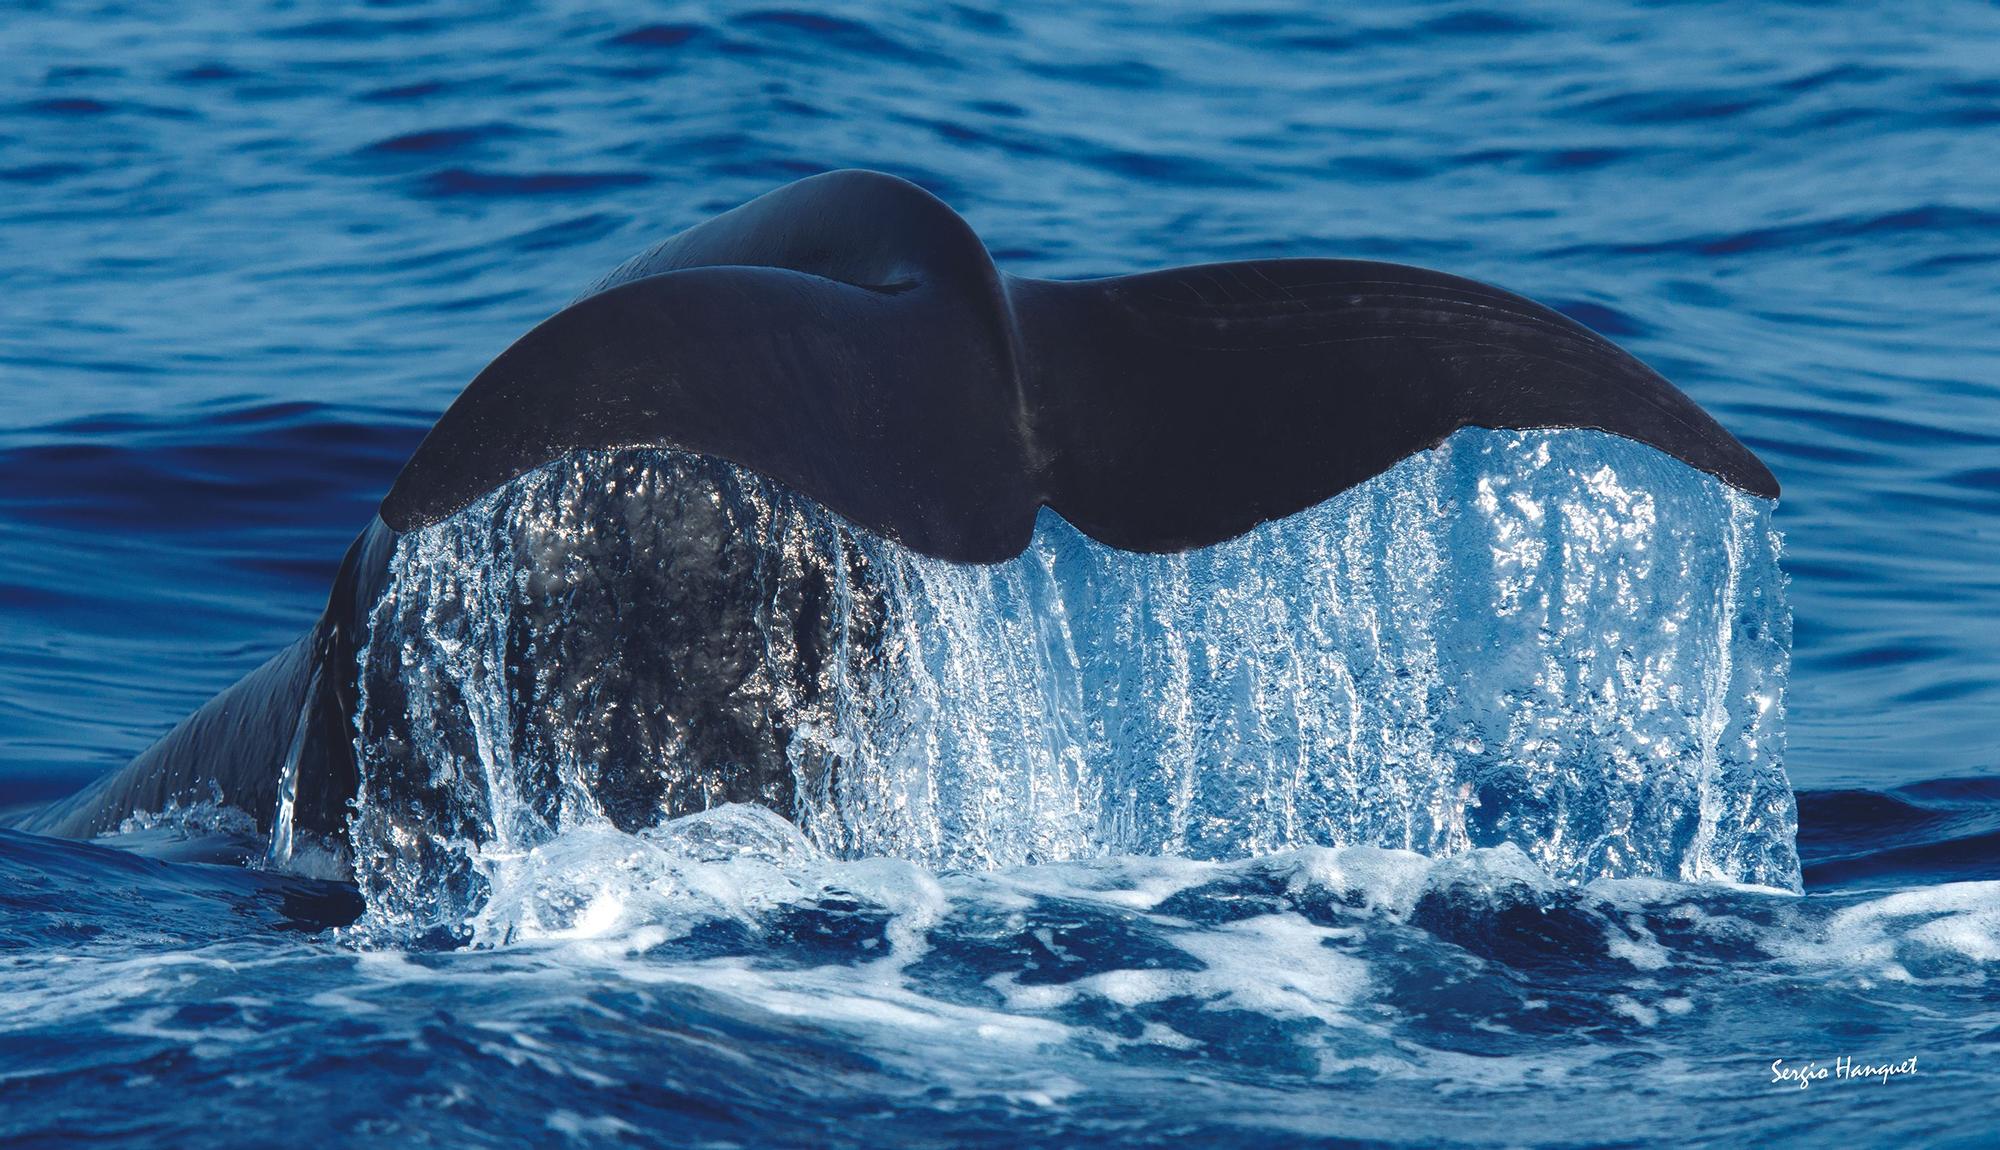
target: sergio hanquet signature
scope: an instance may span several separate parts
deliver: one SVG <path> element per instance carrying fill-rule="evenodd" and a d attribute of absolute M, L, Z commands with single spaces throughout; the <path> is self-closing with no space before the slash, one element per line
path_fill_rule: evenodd
<path fill-rule="evenodd" d="M 1917 1072 L 1918 1059 L 1914 1056 L 1895 1063 L 1862 1063 L 1844 1055 L 1834 1061 L 1831 1067 L 1823 1066 L 1816 1061 L 1790 1065 L 1782 1058 L 1771 1062 L 1772 1085 L 1793 1085 L 1802 1090 L 1817 1082 L 1833 1081 L 1837 1082 L 1873 1080 L 1885 1083 L 1896 1076 L 1913 1075 Z"/>

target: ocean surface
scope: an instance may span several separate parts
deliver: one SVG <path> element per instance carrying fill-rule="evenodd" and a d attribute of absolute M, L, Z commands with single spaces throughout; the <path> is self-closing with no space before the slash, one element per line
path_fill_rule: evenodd
<path fill-rule="evenodd" d="M 431 422 L 487 360 L 611 268 L 660 238 L 804 174 L 866 166 L 915 180 L 965 215 L 1007 270 L 1059 279 L 1258 256 L 1350 256 L 1425 265 L 1492 282 L 1556 306 L 1659 368 L 1763 457 L 1785 488 L 1769 508 L 1637 447 L 1588 433 L 1468 434 L 1335 502 L 1184 565 L 1123 563 L 1046 515 L 1029 558 L 975 578 L 892 556 L 907 693 L 854 701 L 824 737 L 900 789 L 784 814 L 731 806 L 627 834 L 584 815 L 525 822 L 492 805 L 490 839 L 454 860 L 357 859 L 355 885 L 277 856 L 240 815 L 192 803 L 85 844 L 0 829 L 0 1145 L 255 1146 L 300 1139 L 399 1145 L 1992 1146 L 2000 1023 L 2000 13 L 1990 5 L 1089 5 L 995 6 L 8 4 L 0 25 L 0 812 L 32 809 L 114 769 L 313 622 L 343 552 Z M 545 472 L 397 552 L 399 604 L 492 584 L 564 478 Z M 442 683 L 469 637 L 387 612 L 375 636 Z M 481 722 L 470 690 L 459 712 L 371 712 L 359 739 L 453 729 Z M 1124 697 L 1091 684 L 1124 651 L 1164 652 Z M 1096 818 L 1110 777 L 1143 798 L 1113 834 Z M 926 757 L 856 715 L 891 714 L 936 737 Z M 1201 772 L 1126 778 L 1134 744 Z M 1110 736 L 1069 722 L 1117 703 L 1142 718 Z M 1077 621 L 1033 658 L 1023 618 Z M 1519 721 L 1479 730 L 1481 689 Z M 364 794 L 360 833 L 393 833 Z M 805 508 L 799 539 L 832 538 Z"/>

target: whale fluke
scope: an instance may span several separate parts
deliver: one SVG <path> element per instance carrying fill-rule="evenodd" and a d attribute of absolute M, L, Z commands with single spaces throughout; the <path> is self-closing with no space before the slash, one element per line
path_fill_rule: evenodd
<path fill-rule="evenodd" d="M 383 519 L 398 532 L 433 523 L 516 476 L 577 449 L 664 446 L 720 457 L 788 484 L 859 524 L 926 554 L 960 562 L 997 562 L 1020 553 L 1044 504 L 1099 541 L 1126 550 L 1161 552 L 1208 546 L 1318 503 L 1463 429 L 1593 428 L 1641 441 L 1755 495 L 1776 497 L 1777 480 L 1750 451 L 1656 372 L 1575 321 L 1514 294 L 1444 273 L 1369 261 L 1298 259 L 1222 263 L 1090 281 L 1042 281 L 999 273 L 966 222 L 919 187 L 884 175 L 843 171 L 794 183 L 660 245 L 523 338 L 476 377 L 419 448 L 381 506 Z"/>
<path fill-rule="evenodd" d="M 843 171 L 796 182 L 674 237 L 626 264 L 487 365 L 436 423 L 348 554 L 321 620 L 303 640 L 197 712 L 121 771 L 26 821 L 30 830 L 90 835 L 173 798 L 220 796 L 280 830 L 342 836 L 360 777 L 354 751 L 358 656 L 399 535 L 439 521 L 536 467 L 581 450 L 656 447 L 738 465 L 915 552 L 958 563 L 1000 563 L 1025 549 L 1044 505 L 1099 542 L 1128 551 L 1169 552 L 1209 546 L 1317 504 L 1464 429 L 1592 428 L 1638 440 L 1758 497 L 1776 498 L 1778 482 L 1752 453 L 1662 377 L 1585 327 L 1515 294 L 1438 272 L 1369 261 L 1298 259 L 1224 263 L 1086 281 L 1045 281 L 1002 274 L 968 224 L 928 192 L 885 174 Z M 742 728 L 739 763 L 764 763 L 718 797 L 738 802 L 790 793 L 780 745 L 788 716 L 774 713 Z M 720 690 L 689 665 L 653 684 L 693 731 Z M 696 624 L 732 628 L 769 605 L 719 600 L 688 606 Z M 801 635 L 818 627 L 816 591 L 800 598 Z"/>

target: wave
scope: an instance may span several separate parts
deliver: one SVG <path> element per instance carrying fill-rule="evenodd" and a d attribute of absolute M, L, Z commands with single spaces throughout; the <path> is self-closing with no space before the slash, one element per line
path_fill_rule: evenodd
<path fill-rule="evenodd" d="M 1316 1140 L 1492 1145 L 1491 1107 L 1524 1091 L 1558 1103 L 1560 1141 L 1609 1142 L 1634 1121 L 1664 1122 L 1697 1097 L 1760 1129 L 1770 1122 L 1770 1062 L 1917 1056 L 1924 1095 L 1977 1105 L 1985 1080 L 1936 1053 L 1991 1041 L 1986 975 L 2000 958 L 2000 881 L 1806 895 L 1724 882 L 1557 878 L 1511 843 L 1440 859 L 1380 847 L 1303 847 L 1228 861 L 1126 855 L 966 872 L 892 859 L 838 860 L 768 809 L 728 805 L 628 833 L 602 823 L 564 830 L 529 850 L 484 856 L 492 894 L 473 917 L 475 947 L 437 954 L 361 919 L 333 947 L 295 932 L 324 925 L 343 887 L 226 866 L 177 863 L 0 830 L 0 896 L 11 910 L 0 933 L 0 1031 L 37 1052 L 0 1086 L 35 1090 L 30 1126 L 98 1111 L 107 1072 L 184 1100 L 145 1115 L 154 1128 L 199 1133 L 217 1095 L 183 1088 L 218 1072 L 289 1098 L 283 1109 L 243 1107 L 233 1137 L 257 1139 L 296 1122 L 337 1129 L 362 1105 L 373 1128 L 401 1135 L 449 1110 L 454 1131 L 621 1131 L 647 1141 L 721 1140 L 747 1127 L 784 1144 L 933 1145 L 940 1127 L 1042 1141 L 1134 1141 L 1164 1125 L 1228 1146 Z M 1816 1130 L 1864 1128 L 1900 1141 L 1931 1141 L 1951 1120 L 1932 1104 L 1884 1114 L 1837 1084 L 1812 1089 Z M 408 1108 L 378 1105 L 390 1079 L 425 1100 Z"/>

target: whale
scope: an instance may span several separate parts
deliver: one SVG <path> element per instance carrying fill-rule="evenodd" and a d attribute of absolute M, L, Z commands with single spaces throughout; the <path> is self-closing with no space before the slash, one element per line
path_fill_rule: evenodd
<path fill-rule="evenodd" d="M 1367 260 L 1296 258 L 1225 262 L 1085 280 L 1043 280 L 1001 271 L 967 221 L 923 188 L 884 173 L 839 170 L 791 183 L 663 241 L 614 270 L 488 363 L 436 421 L 344 556 L 321 616 L 304 635 L 176 725 L 126 766 L 18 822 L 26 831 L 81 838 L 113 831 L 129 816 L 208 796 L 253 816 L 264 833 L 344 843 L 364 768 L 355 732 L 364 689 L 357 667 L 399 540 L 450 520 L 534 470 L 589 452 L 672 451 L 675 479 L 712 497 L 680 503 L 655 559 L 673 578 L 624 575 L 613 596 L 669 598 L 671 610 L 619 613 L 625 625 L 647 627 L 648 665 L 623 675 L 633 712 L 672 719 L 679 756 L 717 766 L 692 786 L 636 777 L 606 781 L 605 807 L 622 826 L 738 801 L 788 811 L 798 784 L 784 750 L 798 723 L 779 705 L 743 706 L 729 669 L 769 630 L 773 610 L 734 574 L 761 560 L 706 509 L 742 478 L 827 510 L 850 528 L 947 564 L 997 564 L 1023 553 L 1045 511 L 1119 552 L 1174 553 L 1209 547 L 1320 504 L 1465 429 L 1590 429 L 1640 442 L 1750 495 L 1775 500 L 1780 485 L 1756 455 L 1661 375 L 1589 328 L 1517 294 L 1442 272 Z M 803 666 L 828 657 L 824 577 L 807 572 L 785 598 L 785 643 Z M 543 620 L 541 658 L 587 665 L 601 640 L 589 626 L 553 643 L 557 619 Z"/>

